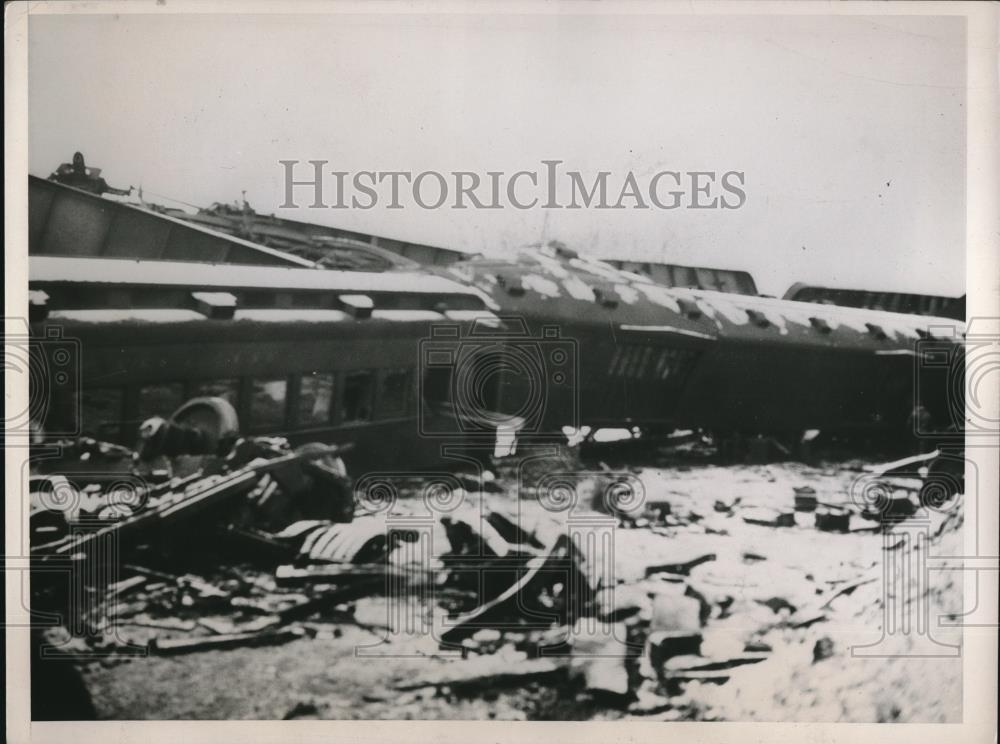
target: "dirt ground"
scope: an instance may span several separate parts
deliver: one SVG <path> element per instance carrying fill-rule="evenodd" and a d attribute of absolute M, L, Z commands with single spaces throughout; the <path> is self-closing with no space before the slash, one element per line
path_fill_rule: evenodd
<path fill-rule="evenodd" d="M 356 601 L 351 622 L 316 622 L 313 636 L 270 647 L 206 651 L 178 656 L 113 657 L 80 667 L 101 719 L 442 719 L 561 720 L 637 718 L 645 720 L 959 722 L 962 718 L 962 660 L 958 652 L 959 632 L 938 626 L 963 611 L 959 572 L 931 571 L 929 585 L 906 588 L 886 579 L 883 571 L 929 556 L 960 555 L 961 498 L 951 507 L 918 515 L 887 536 L 854 513 L 848 533 L 818 531 L 813 513 L 796 512 L 794 527 L 751 523 L 763 509 L 792 510 L 795 487 L 812 486 L 820 502 L 845 503 L 864 463 L 854 460 L 809 466 L 795 463 L 721 466 L 696 462 L 627 469 L 641 482 L 646 502 L 669 502 L 666 523 L 608 528 L 616 602 L 636 593 L 655 596 L 663 575 L 646 576 L 647 567 L 712 555 L 681 578 L 703 607 L 701 658 L 712 669 L 666 680 L 643 659 L 631 673 L 630 696 L 611 698 L 588 689 L 567 664 L 528 658 L 517 630 L 477 635 L 481 644 L 466 656 L 441 652 L 432 633 L 417 627 L 382 596 Z M 590 509 L 554 511 L 535 498 L 518 498 L 508 490 L 473 497 L 535 529 L 540 536 L 555 534 L 573 520 L 591 515 Z M 436 624 L 443 614 L 429 602 L 417 610 L 417 619 Z M 930 539 L 910 554 L 903 533 L 926 534 Z M 929 619 L 930 631 L 897 624 L 923 614 Z M 121 627 L 120 633 L 171 635 L 171 631 Z M 581 499 L 591 481 L 581 476 L 578 494 Z M 397 508 L 417 510 L 420 505 L 402 500 Z M 753 651 L 751 662 L 729 665 Z"/>

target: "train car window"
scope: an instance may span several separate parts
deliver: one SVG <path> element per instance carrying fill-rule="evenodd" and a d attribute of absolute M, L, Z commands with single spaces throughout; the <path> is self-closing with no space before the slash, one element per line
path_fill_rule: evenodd
<path fill-rule="evenodd" d="M 275 304 L 275 292 L 247 291 L 243 297 L 240 306 L 251 308 L 256 308 L 273 307 Z"/>
<path fill-rule="evenodd" d="M 374 374 L 369 371 L 346 374 L 344 379 L 343 402 L 343 418 L 344 422 L 367 421 L 371 420 L 372 416 L 374 385 Z"/>
<path fill-rule="evenodd" d="M 317 373 L 302 375 L 298 399 L 298 423 L 304 426 L 327 423 L 331 420 L 334 388 L 334 375 L 330 373 L 317 374 Z"/>
<path fill-rule="evenodd" d="M 379 401 L 380 414 L 385 416 L 403 414 L 408 409 L 411 376 L 409 370 L 403 369 L 401 370 L 390 370 L 386 372 L 382 380 Z"/>
<path fill-rule="evenodd" d="M 439 406 L 449 402 L 451 397 L 452 367 L 435 366 L 429 368 L 423 378 L 423 397 L 425 402 L 432 406 Z"/>
<path fill-rule="evenodd" d="M 182 383 L 160 383 L 142 386 L 139 391 L 138 402 L 139 421 L 143 421 L 154 416 L 159 416 L 167 418 L 184 403 L 184 387 Z"/>
<path fill-rule="evenodd" d="M 105 439 L 116 440 L 120 432 L 120 428 L 124 415 L 124 390 L 116 388 L 105 388 L 84 390 L 79 397 L 80 427 L 82 434 L 99 439 Z"/>
<path fill-rule="evenodd" d="M 220 397 L 226 400 L 236 408 L 238 404 L 239 383 L 238 379 L 223 379 L 221 380 L 213 380 L 197 381 L 191 384 L 190 397 Z"/>
<path fill-rule="evenodd" d="M 250 424 L 255 430 L 279 429 L 284 425 L 286 413 L 285 409 L 287 396 L 287 379 L 260 380 L 254 379 L 252 383 L 252 390 L 250 410 Z"/>

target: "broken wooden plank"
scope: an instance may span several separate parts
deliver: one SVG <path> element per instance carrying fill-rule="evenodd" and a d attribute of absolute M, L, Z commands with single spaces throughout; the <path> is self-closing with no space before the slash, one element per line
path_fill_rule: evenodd
<path fill-rule="evenodd" d="M 192 631 L 197 627 L 195 621 L 185 621 L 172 618 L 147 618 L 132 618 L 125 620 L 116 620 L 116 624 L 157 629 L 181 631 L 185 632 Z"/>
<path fill-rule="evenodd" d="M 235 633 L 187 638 L 155 638 L 149 647 L 156 653 L 163 655 L 172 655 L 202 651 L 224 649 L 245 646 L 253 646 L 277 644 L 303 637 L 307 634 L 302 628 L 291 627 L 278 630 L 250 633 Z"/>
<path fill-rule="evenodd" d="M 828 617 L 824 614 L 819 614 L 810 616 L 803 619 L 788 623 L 788 626 L 794 629 L 798 629 L 807 628 L 816 623 L 826 621 Z"/>
<path fill-rule="evenodd" d="M 834 600 L 844 595 L 848 595 L 854 592 L 859 587 L 876 581 L 879 577 L 870 578 L 854 582 L 842 588 L 834 594 L 825 602 L 821 605 L 819 609 L 828 609 Z"/>
<path fill-rule="evenodd" d="M 133 589 L 137 588 L 147 582 L 147 576 L 138 575 L 114 583 L 108 586 L 109 594 L 109 599 L 114 598 L 119 598 Z"/>
<path fill-rule="evenodd" d="M 149 507 L 131 516 L 90 532 L 70 534 L 66 539 L 32 549 L 33 553 L 42 555 L 43 560 L 48 558 L 83 553 L 94 548 L 103 538 L 113 535 L 126 542 L 155 527 L 169 525 L 182 517 L 189 518 L 209 507 L 246 493 L 253 488 L 263 474 L 279 469 L 293 462 L 311 460 L 329 455 L 334 456 L 345 451 L 345 446 L 317 446 L 317 447 L 267 458 L 257 458 L 241 468 L 220 475 L 202 476 L 181 481 L 185 487 L 181 490 L 170 490 L 161 498 L 153 498 L 153 494 L 159 493 L 159 488 L 149 491 Z M 173 489 L 174 481 L 167 485 Z"/>
<path fill-rule="evenodd" d="M 665 673 L 714 672 L 727 670 L 746 665 L 755 664 L 768 659 L 768 654 L 747 654 L 721 659 L 708 659 L 692 655 L 677 656 L 666 660 L 661 667 Z"/>
<path fill-rule="evenodd" d="M 320 594 L 305 601 L 281 610 L 275 614 L 280 618 L 282 623 L 287 623 L 294 620 L 307 618 L 314 613 L 356 599 L 377 593 L 380 589 L 384 589 L 384 580 L 380 578 L 366 579 L 353 584 Z"/>
<path fill-rule="evenodd" d="M 715 553 L 708 553 L 685 562 L 664 564 L 648 566 L 645 570 L 645 575 L 647 578 L 656 573 L 662 572 L 683 575 L 688 575 L 693 568 L 704 563 L 714 561 L 717 557 Z"/>
<path fill-rule="evenodd" d="M 421 566 L 402 566 L 384 563 L 369 564 L 331 563 L 301 567 L 290 565 L 279 566 L 275 572 L 275 580 L 278 586 L 283 587 L 328 583 L 336 584 L 367 579 L 395 577 L 423 581 L 430 580 L 436 572 Z"/>
<path fill-rule="evenodd" d="M 579 556 L 570 538 L 562 533 L 545 555 L 528 559 L 524 566 L 526 570 L 520 578 L 498 596 L 474 609 L 455 618 L 452 626 L 442 634 L 442 642 L 446 644 L 457 643 L 473 634 L 478 630 L 501 618 L 505 607 L 546 573 L 561 574 L 560 581 L 566 589 L 572 604 L 591 598 L 573 595 L 592 592 L 592 588 L 588 582 L 586 573 L 580 569 Z M 533 619 L 550 624 L 554 618 L 540 615 Z M 521 617 L 528 615 L 523 607 L 519 607 Z M 575 610 L 570 606 L 570 613 Z"/>
<path fill-rule="evenodd" d="M 912 472 L 915 468 L 928 463 L 937 458 L 940 454 L 939 450 L 935 450 L 929 453 L 919 454 L 894 461 L 875 465 L 867 465 L 863 467 L 864 471 L 871 473 L 877 476 L 882 476 L 889 475 L 895 472 Z"/>
<path fill-rule="evenodd" d="M 770 509 L 759 507 L 755 507 L 744 511 L 741 516 L 744 522 L 755 525 L 773 527 L 795 527 L 795 512 L 774 509 Z"/>
<path fill-rule="evenodd" d="M 697 681 L 702 683 L 723 684 L 729 681 L 730 676 L 721 672 L 705 671 L 687 671 L 683 672 L 664 673 L 663 678 L 668 681 L 677 682 L 686 682 Z"/>

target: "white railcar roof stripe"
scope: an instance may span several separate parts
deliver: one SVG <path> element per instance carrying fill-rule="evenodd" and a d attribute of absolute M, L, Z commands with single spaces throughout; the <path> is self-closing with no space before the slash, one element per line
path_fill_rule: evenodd
<path fill-rule="evenodd" d="M 29 261 L 29 282 L 71 282 L 75 284 L 145 285 L 227 289 L 294 289 L 357 293 L 372 292 L 401 292 L 425 294 L 457 294 L 480 297 L 478 292 L 444 277 L 424 272 L 394 271 L 384 273 L 238 265 L 51 256 L 30 256 Z"/>

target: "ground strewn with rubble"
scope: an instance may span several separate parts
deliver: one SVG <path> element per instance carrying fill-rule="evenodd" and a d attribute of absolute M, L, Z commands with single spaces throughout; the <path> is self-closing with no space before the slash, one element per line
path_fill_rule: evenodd
<path fill-rule="evenodd" d="M 595 612 L 567 627 L 530 628 L 510 613 L 468 629 L 452 650 L 442 650 L 438 638 L 473 606 L 458 587 L 426 587 L 396 602 L 375 591 L 297 618 L 294 634 L 260 645 L 166 653 L 170 639 L 212 638 L 255 626 L 251 614 L 234 621 L 232 599 L 221 609 L 197 583 L 159 603 L 141 587 L 118 606 L 116 638 L 144 645 L 156 637 L 162 652 L 133 656 L 118 652 L 82 665 L 84 679 L 102 719 L 580 719 L 957 722 L 962 718 L 962 659 L 945 645 L 959 643 L 958 631 L 939 628 L 937 621 L 963 612 L 959 572 L 932 571 L 929 587 L 911 598 L 930 614 L 931 634 L 945 654 L 939 659 L 907 655 L 926 648 L 926 637 L 895 634 L 876 648 L 886 658 L 857 658 L 850 650 L 880 641 L 885 609 L 884 562 L 907 548 L 852 509 L 848 532 L 816 529 L 816 511 L 793 511 L 795 489 L 810 486 L 819 505 L 846 505 L 863 463 L 853 460 L 810 466 L 794 463 L 722 466 L 695 462 L 623 469 L 641 484 L 643 508 L 626 517 L 593 510 L 593 496 L 610 480 L 607 474 L 577 478 L 573 504 L 557 503 L 533 493 L 518 499 L 503 473 L 487 492 L 465 491 L 455 512 L 501 513 L 546 546 L 568 526 L 612 537 L 608 545 L 584 556 L 613 573 L 613 592 L 604 580 L 594 599 Z M 309 596 L 309 589 L 276 580 L 274 571 L 240 564 L 203 573 L 206 585 L 239 596 L 263 615 Z M 930 555 L 958 555 L 961 542 L 961 496 L 951 506 L 911 516 L 926 523 Z M 427 506 L 419 496 L 403 495 L 390 507 L 394 515 L 419 518 Z M 558 582 L 551 597 L 541 591 L 541 605 L 560 603 Z"/>

